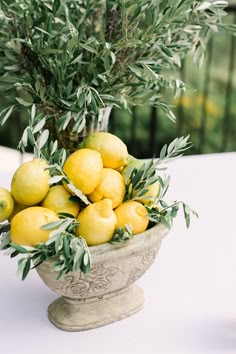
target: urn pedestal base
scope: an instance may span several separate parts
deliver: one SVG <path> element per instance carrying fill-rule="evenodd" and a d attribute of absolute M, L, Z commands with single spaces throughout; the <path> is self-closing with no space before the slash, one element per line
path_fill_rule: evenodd
<path fill-rule="evenodd" d="M 84 299 L 72 299 L 64 297 L 59 298 L 49 305 L 48 310 L 48 316 L 50 321 L 57 327 L 63 330 L 70 331 L 79 331 L 91 329 L 106 325 L 123 319 L 135 313 L 143 308 L 144 301 L 143 290 L 135 284 L 133 284 L 128 287 L 120 290 L 109 293 L 103 296 Z"/>
<path fill-rule="evenodd" d="M 124 319 L 142 309 L 144 302 L 143 290 L 135 284 L 153 263 L 160 248 L 163 239 L 169 231 L 164 224 L 159 224 L 136 236 L 128 242 L 117 244 L 112 244 L 108 243 L 90 247 L 92 262 L 91 271 L 85 274 L 80 271 L 65 274 L 58 280 L 58 272 L 52 270 L 52 266 L 56 259 L 52 257 L 44 261 L 36 268 L 39 275 L 47 286 L 61 297 L 54 301 L 48 308 L 48 317 L 53 324 L 60 329 L 67 331 L 80 331 L 94 328 L 102 326 Z"/>

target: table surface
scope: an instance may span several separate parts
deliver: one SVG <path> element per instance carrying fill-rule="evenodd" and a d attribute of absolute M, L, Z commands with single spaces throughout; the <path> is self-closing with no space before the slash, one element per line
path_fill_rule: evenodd
<path fill-rule="evenodd" d="M 57 296 L 45 286 L 34 270 L 23 283 L 16 273 L 16 261 L 0 253 L 0 352 L 4 354 L 48 354 L 101 353 L 105 354 L 128 353 L 183 354 L 221 354 L 236 353 L 236 235 L 235 230 L 236 206 L 236 153 L 215 154 L 183 157 L 171 163 L 168 169 L 171 176 L 171 185 L 167 195 L 169 201 L 176 200 L 183 200 L 199 213 L 199 219 L 193 219 L 190 227 L 187 231 L 181 214 L 177 217 L 170 233 L 163 241 L 158 255 L 153 265 L 138 282 L 145 292 L 145 304 L 143 310 L 124 320 L 99 328 L 82 332 L 64 332 L 53 326 L 47 318 L 47 307 Z M 0 169 L 0 185 L 8 187 L 13 171 Z"/>

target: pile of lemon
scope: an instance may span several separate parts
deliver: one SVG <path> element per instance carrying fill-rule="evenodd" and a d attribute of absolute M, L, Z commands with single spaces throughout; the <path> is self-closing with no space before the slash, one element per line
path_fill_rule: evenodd
<path fill-rule="evenodd" d="M 85 195 L 91 203 L 82 208 L 76 199 L 66 183 L 60 182 L 56 184 L 50 185 L 49 181 L 51 177 L 46 160 L 38 158 L 23 163 L 15 172 L 12 178 L 10 191 L 0 186 L 0 223 L 9 219 L 11 240 L 17 244 L 34 246 L 38 243 L 45 242 L 49 239 L 50 230 L 42 229 L 43 225 L 59 220 L 59 213 L 68 213 L 78 220 L 79 225 L 76 230 L 76 236 L 82 236 L 89 246 L 105 243 L 110 241 L 118 227 L 124 227 L 129 224 L 132 230 L 133 235 L 143 232 L 148 226 L 149 222 L 147 211 L 145 207 L 145 201 L 124 200 L 126 192 L 126 183 L 123 170 L 127 170 L 127 166 L 134 164 L 134 159 L 131 160 L 124 142 L 115 135 L 105 132 L 95 132 L 85 139 L 82 147 L 69 155 L 64 164 L 63 171 L 71 183 Z M 147 194 L 155 196 L 158 192 L 158 186 L 151 187 Z"/>

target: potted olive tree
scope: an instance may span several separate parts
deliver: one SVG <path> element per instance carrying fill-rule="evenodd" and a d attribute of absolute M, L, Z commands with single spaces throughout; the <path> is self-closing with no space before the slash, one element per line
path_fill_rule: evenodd
<path fill-rule="evenodd" d="M 133 284 L 151 265 L 180 205 L 182 204 L 187 227 L 190 221 L 190 214 L 195 213 L 183 202 L 166 203 L 163 199 L 169 184 L 169 178 L 161 175 L 161 168 L 165 162 L 181 154 L 191 145 L 186 137 L 177 138 L 168 146 L 164 146 L 159 157 L 146 162 L 141 162 L 130 156 L 120 140 L 117 144 L 124 153 L 121 165 L 106 165 L 103 158 L 103 168 L 111 169 L 123 177 L 124 191 L 120 202 L 141 203 L 148 221 L 144 232 L 134 232 L 135 227 L 126 222 L 122 227 L 113 228 L 111 240 L 100 245 L 86 243 L 85 231 L 79 231 L 85 217 L 84 211 L 96 204 L 96 197 L 77 185 L 68 167 L 71 156 L 94 147 L 88 140 L 96 132 L 105 132 L 108 128 L 109 115 L 112 107 L 129 109 L 134 105 L 149 104 L 161 108 L 172 121 L 176 120 L 169 104 L 162 99 L 163 90 L 170 90 L 177 98 L 185 88 L 184 83 L 177 77 L 182 60 L 189 52 L 193 57 L 194 64 L 201 65 L 205 56 L 206 43 L 211 32 L 227 26 L 222 23 L 226 1 L 162 0 L 115 1 L 109 0 L 23 0 L 9 1 L 3 0 L 0 5 L 0 84 L 7 103 L 0 111 L 0 125 L 11 119 L 17 119 L 17 114 L 23 114 L 28 122 L 18 146 L 22 151 L 31 146 L 38 164 L 43 164 L 44 179 L 47 172 L 46 194 L 55 186 L 70 194 L 69 200 L 77 204 L 81 211 L 78 218 L 70 212 L 64 210 L 40 227 L 49 233 L 47 241 L 35 243 L 17 242 L 16 221 L 19 215 L 23 217 L 22 212 L 48 205 L 45 201 L 46 196 L 27 205 L 22 198 L 23 210 L 9 215 L 10 224 L 4 223 L 1 228 L 1 249 L 7 249 L 11 257 L 23 254 L 18 264 L 23 280 L 34 266 L 45 283 L 55 291 L 63 296 L 49 307 L 49 319 L 59 327 L 68 330 L 79 330 L 103 325 L 130 315 L 141 308 L 143 303 L 142 291 Z M 33 196 L 33 183 L 41 191 L 42 187 L 38 176 L 26 186 Z M 12 189 L 13 203 L 18 200 L 19 190 L 13 176 Z M 100 135 L 99 154 L 104 157 L 103 147 L 109 135 Z M 31 223 L 23 218 L 19 219 L 27 234 L 27 225 L 38 224 L 31 216 Z M 109 202 L 107 196 L 100 209 L 104 218 Z M 109 136 L 112 140 L 106 150 L 114 150 L 118 138 Z M 89 182 L 97 174 L 84 170 L 84 174 Z M 108 160 L 113 161 L 118 157 L 113 155 Z M 23 179 L 27 179 L 24 165 Z M 154 186 L 155 197 L 150 193 Z M 77 169 L 82 166 L 81 159 Z"/>

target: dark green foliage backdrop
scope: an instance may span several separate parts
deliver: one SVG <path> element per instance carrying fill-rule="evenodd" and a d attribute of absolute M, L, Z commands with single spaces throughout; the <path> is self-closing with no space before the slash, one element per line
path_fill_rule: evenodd
<path fill-rule="evenodd" d="M 224 32 L 214 35 L 208 45 L 208 54 L 205 62 L 201 70 L 192 64 L 192 58 L 187 58 L 183 66 L 183 69 L 180 75 L 187 85 L 187 89 L 185 93 L 179 101 L 173 101 L 174 109 L 177 119 L 176 124 L 167 119 L 161 111 L 153 111 L 151 107 L 136 108 L 134 113 L 135 117 L 126 112 L 118 110 L 113 111 L 113 118 L 110 123 L 110 130 L 118 135 L 125 140 L 129 147 L 129 149 L 135 156 L 142 157 L 147 157 L 160 151 L 161 146 L 169 142 L 177 136 L 190 134 L 190 138 L 193 143 L 193 147 L 188 152 L 188 154 L 213 153 L 227 151 L 236 151 L 236 38 Z M 236 9 L 228 15 L 227 21 L 230 23 L 236 23 Z M 155 117 L 151 117 L 154 113 Z"/>
<path fill-rule="evenodd" d="M 208 45 L 208 53 L 207 58 L 201 70 L 192 64 L 192 58 L 187 58 L 179 75 L 187 85 L 187 90 L 178 102 L 173 100 L 166 95 L 166 101 L 173 103 L 177 119 L 176 124 L 166 118 L 162 112 L 148 106 L 138 107 L 133 111 L 133 115 L 119 109 L 114 109 L 110 121 L 109 130 L 123 139 L 127 144 L 131 153 L 138 157 L 146 157 L 158 153 L 163 145 L 178 136 L 190 134 L 194 145 L 189 154 L 202 153 L 210 153 L 236 150 L 236 141 L 235 137 L 236 129 L 236 67 L 236 38 L 225 32 L 215 35 Z M 27 123 L 27 118 L 22 114 L 16 113 L 14 119 L 9 120 L 0 130 L 0 145 L 16 148 L 23 131 Z M 227 22 L 235 23 L 236 14 L 234 10 L 227 17 Z M 4 102 L 0 91 L 0 99 L 2 106 Z"/>

